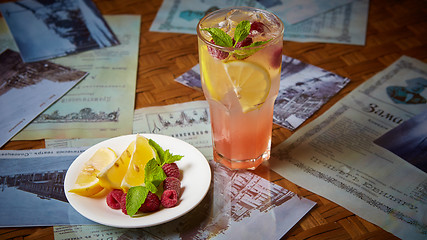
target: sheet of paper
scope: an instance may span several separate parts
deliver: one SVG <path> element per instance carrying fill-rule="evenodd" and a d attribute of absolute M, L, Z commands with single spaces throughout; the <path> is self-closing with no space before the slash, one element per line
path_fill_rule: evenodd
<path fill-rule="evenodd" d="M 306 198 L 300 198 L 293 193 L 248 171 L 238 172 L 228 170 L 210 161 L 214 176 L 209 192 L 203 201 L 193 210 L 188 214 L 171 222 L 159 226 L 134 230 L 126 230 L 101 226 L 54 226 L 55 239 L 90 238 L 112 237 L 122 239 L 139 239 L 144 236 L 162 239 L 205 239 L 209 237 L 215 239 L 232 239 L 241 237 L 242 231 L 251 236 L 258 236 L 262 234 L 265 238 L 278 239 L 282 236 L 293 226 L 316 204 Z M 134 133 L 154 133 L 172 136 L 188 142 L 200 150 L 208 160 L 213 159 L 208 105 L 206 101 L 197 101 L 164 106 L 143 108 L 135 110 L 134 127 Z M 61 144 L 78 144 L 78 140 L 61 140 Z M 255 193 L 257 197 L 253 197 Z"/>
<path fill-rule="evenodd" d="M 345 44 L 361 45 L 365 45 L 369 5 L 369 0 L 356 0 L 352 2 L 341 6 L 306 20 L 291 25 L 285 23 L 284 40 L 300 42 L 319 42 Z"/>
<path fill-rule="evenodd" d="M 211 135 L 211 128 L 209 112 L 209 108 L 206 101 L 196 101 L 191 102 L 155 107 L 151 107 L 136 109 L 134 115 L 134 120 L 133 133 L 150 133 L 166 135 L 178 138 L 185 141 L 198 148 L 208 160 L 213 160 L 212 142 Z"/>
<path fill-rule="evenodd" d="M 273 170 L 296 184 L 325 197 L 403 239 L 426 239 L 427 228 L 426 223 L 427 201 L 426 197 L 427 181 L 427 174 L 417 167 L 386 148 L 374 143 L 386 133 L 427 110 L 427 64 L 412 58 L 403 56 L 393 64 L 370 79 L 353 91 L 318 118 L 295 133 L 288 139 L 273 149 L 270 163 Z M 423 124 L 414 124 L 413 127 L 419 129 L 420 134 L 408 132 L 398 138 L 388 139 L 387 143 L 398 143 L 401 139 L 418 139 L 418 147 L 415 142 L 402 146 L 408 148 L 426 147 L 422 143 L 427 137 L 425 120 Z M 396 103 L 396 99 L 402 100 Z"/>
<path fill-rule="evenodd" d="M 278 0 L 274 1 L 268 0 L 256 0 L 261 4 L 267 9 L 275 14 L 281 18 L 284 23 L 289 24 L 294 24 L 312 17 L 318 15 L 342 5 L 343 5 L 351 2 L 355 0 Z"/>
<path fill-rule="evenodd" d="M 46 1 L 26 0 L 11 2 L 0 4 L 0 9 L 19 48 L 23 62 L 32 62 L 49 59 L 89 50 L 113 46 L 120 43 L 105 21 L 94 3 L 90 0 L 70 0 L 65 2 L 61 0 Z"/>
<path fill-rule="evenodd" d="M 55 240 L 61 240 L 77 238 L 89 238 L 105 236 L 121 239 L 139 239 L 147 237 L 154 239 L 273 239 L 280 239 L 293 226 L 316 204 L 306 198 L 300 198 L 293 193 L 248 171 L 238 172 L 228 170 L 216 164 L 212 164 L 214 178 L 208 193 L 202 202 L 186 215 L 167 223 L 152 227 L 136 229 L 120 229 L 101 226 L 90 226 L 86 225 L 78 226 L 54 226 Z"/>
<path fill-rule="evenodd" d="M 167 135 L 178 138 L 187 142 L 194 146 L 209 160 L 213 160 L 212 142 L 211 135 L 211 129 L 208 105 L 206 101 L 194 101 L 181 104 L 175 104 L 163 106 L 158 106 L 136 109 L 134 113 L 133 128 L 133 133 L 151 133 Z M 91 146 L 106 139 L 104 138 L 93 138 L 89 139 L 45 139 L 46 148 L 55 148 Z"/>
<path fill-rule="evenodd" d="M 173 0 L 169 1 L 163 1 L 162 5 L 157 14 L 150 28 L 150 31 L 159 32 L 170 32 L 181 33 L 196 34 L 196 27 L 200 19 L 208 13 L 218 9 L 235 6 L 247 6 L 260 8 L 264 8 L 264 6 L 260 4 L 255 0 L 206 0 L 196 0 L 188 1 Z"/>
<path fill-rule="evenodd" d="M 280 8 L 285 5 L 277 5 L 281 1 L 258 1 L 252 0 L 228 2 L 224 1 L 184 1 L 174 0 L 172 1 L 164 1 L 156 16 L 150 28 L 150 31 L 161 32 L 168 32 L 196 34 L 196 27 L 198 22 L 206 13 L 219 8 L 234 6 L 252 6 L 265 9 L 270 10 L 268 7 L 264 7 L 261 3 L 269 6 L 278 8 L 277 12 L 272 10 L 275 13 L 283 20 L 285 25 L 284 40 L 300 42 L 319 42 L 364 45 L 365 41 L 368 15 L 369 0 L 363 0 L 341 1 L 333 3 L 330 5 L 321 5 L 322 10 L 317 9 L 317 14 L 311 13 L 312 17 L 303 20 L 293 24 L 286 21 L 287 17 L 285 10 Z M 294 2 L 294 4 L 305 4 L 299 1 L 289 0 L 281 0 Z M 337 4 L 337 7 L 331 9 L 332 4 Z M 320 12 L 328 9 L 328 11 Z M 299 12 L 294 10 L 291 12 Z M 301 14 L 298 16 L 305 16 Z"/>
<path fill-rule="evenodd" d="M 14 150 L 4 150 L 0 151 L 0 216 L 0 227 L 68 225 L 71 224 L 95 224 L 85 218 L 75 211 L 67 201 L 64 192 L 63 183 L 67 169 L 78 155 L 82 153 L 86 148 L 61 149 Z"/>
<path fill-rule="evenodd" d="M 282 58 L 282 63 L 280 87 L 278 96 L 275 102 L 273 118 L 273 122 L 289 129 L 294 130 L 299 127 L 302 123 L 314 113 L 333 96 L 343 88 L 350 80 L 333 73 L 312 65 L 308 64 L 296 59 L 283 55 Z M 176 81 L 186 86 L 194 88 L 201 91 L 200 69 L 197 65 L 190 70 L 177 78 Z"/>
<path fill-rule="evenodd" d="M 122 43 L 117 46 L 90 51 L 52 60 L 55 63 L 89 72 L 89 76 L 27 126 L 24 130 L 14 137 L 14 140 L 26 140 L 52 138 L 105 138 L 132 133 L 132 125 L 134 105 L 138 58 L 140 21 L 140 16 L 134 15 L 115 15 L 104 17 Z M 0 31 L 1 39 L 12 38 L 7 29 L 1 28 Z M 0 23 L 0 27 L 6 26 Z"/>
<path fill-rule="evenodd" d="M 47 61 L 42 61 L 34 63 L 23 63 L 19 53 L 8 49 L 0 53 L 0 132 L 2 132 L 0 139 L 0 146 L 2 146 L 21 130 L 42 112 L 69 91 L 85 77 L 88 73 L 63 66 Z"/>

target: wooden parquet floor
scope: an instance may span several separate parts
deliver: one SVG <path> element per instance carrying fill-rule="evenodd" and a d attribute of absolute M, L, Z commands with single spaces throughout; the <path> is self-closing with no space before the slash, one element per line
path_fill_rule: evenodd
<path fill-rule="evenodd" d="M 371 77 L 388 66 L 403 55 L 411 56 L 427 63 L 427 0 L 370 0 L 366 42 L 364 46 L 318 43 L 304 43 L 284 41 L 283 53 L 289 56 L 306 62 L 351 79 L 350 83 L 319 110 L 304 125 L 315 119 L 352 90 Z M 139 54 L 139 61 L 136 92 L 135 108 L 164 105 L 205 99 L 202 92 L 183 86 L 173 80 L 198 63 L 197 40 L 196 35 L 150 32 L 149 29 L 163 1 L 157 0 L 94 0 L 102 14 L 136 14 L 142 17 Z M 272 171 L 266 165 L 257 169 L 255 173 L 302 196 L 314 201 L 318 204 L 282 238 L 291 240 L 342 239 L 399 239 L 393 235 L 329 200 L 298 186 Z M 31 227 L 27 228 L 0 228 L 0 239 L 53 239 L 53 232 L 52 227 Z M 38 141 L 15 141 L 7 143 L 2 149 L 31 149 L 44 147 L 44 140 Z M 273 147 L 277 145 L 292 135 L 291 131 L 276 125 L 273 128 Z"/>

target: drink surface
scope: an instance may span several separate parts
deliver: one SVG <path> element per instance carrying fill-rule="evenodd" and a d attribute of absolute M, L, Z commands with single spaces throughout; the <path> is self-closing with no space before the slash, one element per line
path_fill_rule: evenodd
<path fill-rule="evenodd" d="M 279 89 L 283 36 L 283 25 L 275 16 L 249 8 L 243 9 L 229 9 L 207 17 L 200 22 L 198 27 L 199 43 L 199 54 L 203 89 L 210 106 L 215 160 L 233 169 L 238 168 L 253 169 L 269 157 L 272 127 L 272 119 L 274 102 Z M 199 29 L 219 28 L 232 37 L 234 46 L 230 47 L 218 46 L 212 37 L 212 33 Z M 236 28 L 240 22 L 245 20 L 249 21 L 250 25 L 249 35 L 240 42 L 235 42 L 237 32 Z"/>

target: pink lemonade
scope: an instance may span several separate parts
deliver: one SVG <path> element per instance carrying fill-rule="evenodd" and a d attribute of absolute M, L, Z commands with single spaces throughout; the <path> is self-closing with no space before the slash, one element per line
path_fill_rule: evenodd
<path fill-rule="evenodd" d="M 279 88 L 283 39 L 283 24 L 276 16 L 263 10 L 246 7 L 219 10 L 204 17 L 200 22 L 197 28 L 202 85 L 205 96 L 209 103 L 212 128 L 214 159 L 231 169 L 254 169 L 270 157 L 270 151 L 272 128 L 272 121 L 274 102 L 277 96 Z"/>

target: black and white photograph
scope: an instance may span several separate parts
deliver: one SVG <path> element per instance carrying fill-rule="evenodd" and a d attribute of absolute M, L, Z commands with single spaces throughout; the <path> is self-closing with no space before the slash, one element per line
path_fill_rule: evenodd
<path fill-rule="evenodd" d="M 31 63 L 23 63 L 18 52 L 7 49 L 0 56 L 0 113 L 0 130 L 2 134 L 0 137 L 0 146 L 2 146 L 40 114 L 70 90 L 83 79 L 87 76 L 86 72 L 80 71 L 73 69 L 47 61 L 42 61 Z"/>
<path fill-rule="evenodd" d="M 273 122 L 294 131 L 297 128 L 333 96 L 341 90 L 350 80 L 333 73 L 290 57 L 282 55 L 282 64 L 280 86 L 279 93 L 274 106 Z M 202 91 L 200 72 L 200 67 L 197 65 L 174 80 L 186 86 Z"/>
<path fill-rule="evenodd" d="M 202 91 L 201 77 L 200 72 L 200 66 L 198 63 L 197 65 L 174 80 L 188 87 L 193 88 L 197 90 Z"/>
<path fill-rule="evenodd" d="M 32 62 L 54 58 L 89 50 L 103 48 L 118 45 L 119 41 L 106 22 L 94 3 L 90 0 L 70 0 L 66 1 L 58 0 L 24 0 L 20 1 L 0 4 L 0 10 L 4 17 L 18 47 L 24 62 Z"/>
<path fill-rule="evenodd" d="M 427 111 L 425 111 L 402 123 L 386 133 L 374 141 L 377 145 L 387 149 L 421 170 L 427 173 Z"/>
<path fill-rule="evenodd" d="M 75 149 L 66 154 L 57 154 L 64 149 L 52 150 L 42 150 L 3 151 L 0 155 L 0 203 L 0 227 L 65 225 L 70 224 L 95 224 L 95 223 L 81 216 L 68 202 L 65 196 L 64 189 L 64 179 L 68 168 L 74 160 L 84 149 L 79 150 Z"/>
<path fill-rule="evenodd" d="M 281 125 L 291 130 L 295 130 L 308 118 L 313 114 L 333 96 L 341 90 L 350 80 L 316 66 L 308 64 L 297 59 L 282 55 L 282 63 L 280 87 L 278 96 L 275 103 L 273 118 L 274 123 Z"/>

